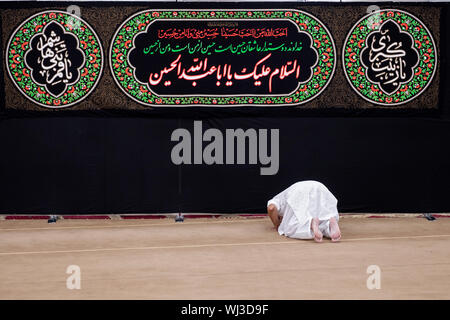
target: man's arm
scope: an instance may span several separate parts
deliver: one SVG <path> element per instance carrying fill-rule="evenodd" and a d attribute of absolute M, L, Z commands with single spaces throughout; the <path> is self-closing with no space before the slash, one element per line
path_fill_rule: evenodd
<path fill-rule="evenodd" d="M 275 205 L 274 204 L 270 204 L 267 208 L 267 211 L 270 218 L 276 229 L 277 231 L 281 221 L 280 216 L 278 211 Z"/>

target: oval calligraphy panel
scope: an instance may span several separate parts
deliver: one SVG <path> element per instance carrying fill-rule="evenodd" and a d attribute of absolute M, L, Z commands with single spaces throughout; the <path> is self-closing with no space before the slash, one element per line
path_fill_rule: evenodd
<path fill-rule="evenodd" d="M 423 22 L 408 12 L 394 9 L 385 9 L 365 16 L 357 22 L 347 36 L 343 48 L 343 66 L 347 79 L 354 90 L 362 97 L 372 103 L 387 106 L 401 105 L 412 100 L 424 92 L 432 80 L 437 67 L 437 51 L 432 35 Z"/>
<path fill-rule="evenodd" d="M 307 13 L 296 10 L 146 10 L 133 15 L 121 25 L 113 37 L 110 50 L 110 65 L 113 76 L 119 87 L 132 99 L 146 106 L 241 106 L 245 105 L 266 106 L 278 106 L 304 103 L 320 95 L 329 83 L 334 73 L 336 61 L 334 42 L 329 31 L 318 19 Z"/>
<path fill-rule="evenodd" d="M 94 30 L 83 20 L 75 15 L 62 11 L 53 10 L 41 12 L 30 17 L 13 32 L 8 43 L 5 60 L 10 78 L 23 95 L 38 105 L 49 108 L 63 108 L 72 106 L 84 99 L 93 91 L 101 76 L 104 62 L 103 50 L 98 37 Z"/>

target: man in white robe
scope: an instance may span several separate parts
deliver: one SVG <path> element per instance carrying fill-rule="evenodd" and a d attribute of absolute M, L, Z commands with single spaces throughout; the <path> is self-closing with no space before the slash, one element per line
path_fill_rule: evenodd
<path fill-rule="evenodd" d="M 302 181 L 294 184 L 268 201 L 267 206 L 268 214 L 279 234 L 298 239 L 313 239 L 317 242 L 321 242 L 324 236 L 331 239 L 335 242 L 339 241 L 341 237 L 341 233 L 338 225 L 339 215 L 337 209 L 337 200 L 333 195 L 322 183 L 315 181 Z"/>

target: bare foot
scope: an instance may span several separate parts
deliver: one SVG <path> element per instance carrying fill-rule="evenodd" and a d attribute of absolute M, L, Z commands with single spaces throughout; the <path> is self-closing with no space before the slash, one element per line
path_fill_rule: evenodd
<path fill-rule="evenodd" d="M 314 240 L 317 242 L 322 242 L 323 236 L 322 232 L 319 229 L 319 222 L 318 218 L 313 218 L 311 224 L 311 228 L 314 234 Z"/>
<path fill-rule="evenodd" d="M 334 217 L 333 217 L 331 218 L 330 219 L 330 235 L 333 243 L 334 242 L 338 242 L 341 238 L 341 234 L 340 229 L 338 223 Z"/>

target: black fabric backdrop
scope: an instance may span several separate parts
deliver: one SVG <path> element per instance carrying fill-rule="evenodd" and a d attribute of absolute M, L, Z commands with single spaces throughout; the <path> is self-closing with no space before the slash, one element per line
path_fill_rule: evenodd
<path fill-rule="evenodd" d="M 219 109 L 182 109 L 175 115 L 162 109 L 146 114 L 117 112 L 66 112 L 62 115 L 3 112 L 0 122 L 0 214 L 48 213 L 62 214 L 93 213 L 155 213 L 178 212 L 256 213 L 264 212 L 267 200 L 280 191 L 296 181 L 310 179 L 322 181 L 338 198 L 340 212 L 449 212 L 450 99 L 448 76 L 450 69 L 448 60 L 450 23 L 449 16 L 450 6 L 446 6 L 442 13 L 440 59 L 441 67 L 440 111 L 428 112 L 373 112 L 367 111 L 356 113 L 332 112 L 305 112 L 301 110 L 248 108 L 231 110 Z M 259 174 L 260 165 L 193 165 L 175 166 L 170 159 L 171 150 L 175 143 L 170 141 L 171 132 L 177 128 L 192 129 L 194 120 L 203 120 L 203 128 L 280 128 L 280 170 L 276 176 L 263 176 Z M 4 90 L 3 74 L 0 74 L 0 90 Z M 4 108 L 3 91 L 1 104 Z"/>

